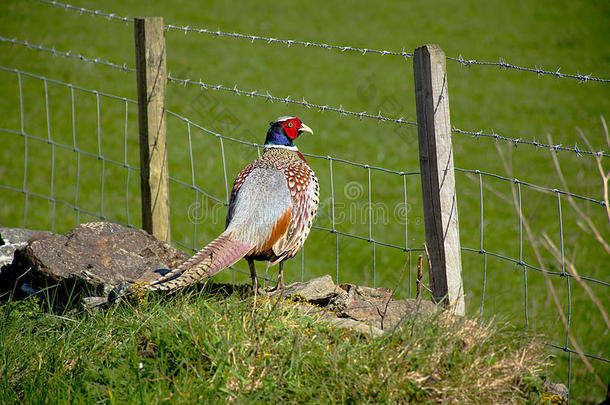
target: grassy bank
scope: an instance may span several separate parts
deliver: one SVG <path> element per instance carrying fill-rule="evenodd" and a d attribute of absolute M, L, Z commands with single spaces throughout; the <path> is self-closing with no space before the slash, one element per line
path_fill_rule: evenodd
<path fill-rule="evenodd" d="M 148 301 L 136 308 L 124 303 L 105 311 L 63 315 L 43 312 L 36 300 L 0 304 L 0 355 L 2 359 L 0 397 L 1 403 L 98 403 L 160 403 L 168 401 L 175 403 L 422 403 L 495 403 L 540 402 L 545 394 L 541 388 L 548 359 L 540 342 L 505 325 L 479 326 L 476 322 L 439 316 L 407 322 L 403 329 L 382 338 L 372 338 L 345 330 L 333 330 L 313 317 L 300 316 L 294 309 L 260 297 L 254 312 L 252 297 L 245 298 L 238 293 L 229 296 L 193 291 L 168 298 L 150 296 Z"/>

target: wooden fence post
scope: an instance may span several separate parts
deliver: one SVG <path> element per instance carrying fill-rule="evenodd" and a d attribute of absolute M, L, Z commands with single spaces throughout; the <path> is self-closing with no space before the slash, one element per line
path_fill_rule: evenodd
<path fill-rule="evenodd" d="M 464 315 L 465 309 L 461 268 L 461 258 L 458 216 L 454 172 L 445 54 L 438 45 L 424 45 L 415 50 L 413 63 L 414 71 L 419 148 L 426 241 L 431 266 L 429 270 L 432 294 L 434 300 L 452 308 L 455 314 Z"/>
<path fill-rule="evenodd" d="M 166 49 L 164 37 L 164 25 L 162 17 L 135 18 L 136 69 L 139 111 L 139 123 L 141 186 L 142 228 L 161 240 L 170 242 L 169 188 L 166 137 L 166 125 L 165 96 L 167 76 L 166 63 Z"/>

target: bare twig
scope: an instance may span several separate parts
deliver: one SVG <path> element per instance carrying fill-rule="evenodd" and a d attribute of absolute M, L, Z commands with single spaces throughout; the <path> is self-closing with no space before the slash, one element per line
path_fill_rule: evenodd
<path fill-rule="evenodd" d="M 603 189 L 605 205 L 609 222 L 610 220 L 610 199 L 609 190 L 610 172 L 606 173 L 602 165 L 602 156 L 597 155 L 595 156 L 598 169 L 603 181 Z M 606 143 L 610 149 L 610 135 L 607 124 L 604 117 L 600 116 L 601 121 Z M 592 147 L 589 141 L 581 130 L 577 128 L 577 131 L 588 147 Z"/>
<path fill-rule="evenodd" d="M 570 331 L 567 318 L 563 310 L 561 303 L 554 287 L 548 275 L 546 269 L 541 273 L 544 275 L 547 288 L 550 293 L 554 303 L 558 311 L 561 320 L 566 330 L 568 338 L 574 349 L 588 370 L 594 377 L 596 381 L 601 387 L 605 387 L 602 381 L 595 371 L 589 360 L 584 354 L 584 352 Z M 545 264 L 536 242 L 528 220 L 523 215 L 519 207 L 519 201 L 515 185 L 511 183 L 511 192 L 515 208 L 519 214 L 521 220 L 528 240 L 541 269 L 545 269 Z M 501 148 L 497 144 L 497 148 L 506 172 L 513 177 L 512 156 L 512 147 L 508 146 L 508 159 L 504 154 Z"/>
<path fill-rule="evenodd" d="M 427 245 L 424 241 L 423 248 L 424 246 L 424 251 L 427 261 L 428 265 L 428 269 L 432 268 L 431 267 L 431 262 L 429 254 L 427 247 Z M 425 284 L 423 282 L 419 284 L 426 289 L 430 294 L 432 293 L 431 289 Z M 422 272 L 422 276 L 423 278 L 423 274 Z"/>
<path fill-rule="evenodd" d="M 384 330 L 384 322 L 389 304 L 392 300 L 396 290 L 398 289 L 402 281 L 406 268 L 408 264 L 408 260 L 407 260 L 401 270 L 401 272 L 399 278 L 395 287 L 391 292 L 391 293 L 386 302 L 383 313 L 381 313 L 378 309 L 378 314 L 379 314 L 381 318 L 381 322 L 380 324 L 381 330 Z"/>
<path fill-rule="evenodd" d="M 421 293 L 421 287 L 423 275 L 423 255 L 420 254 L 418 257 L 417 270 L 416 294 L 416 298 L 419 298 Z"/>
<path fill-rule="evenodd" d="M 590 298 L 598 308 L 604 321 L 610 330 L 610 319 L 602 304 L 590 288 L 580 277 L 574 264 L 571 260 L 564 258 L 565 263 L 566 267 L 571 274 L 574 278 L 588 294 Z M 548 252 L 549 251 L 553 254 L 554 258 L 559 262 L 561 262 L 561 253 L 558 248 L 550 238 L 546 232 L 544 232 L 543 235 Z"/>
<path fill-rule="evenodd" d="M 505 194 L 497 190 L 486 182 L 483 186 L 486 190 L 490 192 L 498 198 L 506 202 L 507 203 L 511 203 L 511 199 L 505 196 Z M 478 184 L 479 182 L 479 177 L 474 175 L 473 173 L 466 172 L 466 177 L 473 182 Z"/>
<path fill-rule="evenodd" d="M 587 225 L 588 229 L 592 232 L 596 239 L 602 246 L 609 255 L 610 253 L 610 246 L 604 239 L 590 217 L 584 213 L 569 194 L 566 194 L 566 199 L 577 214 Z M 606 202 L 606 208 L 608 217 L 610 221 L 610 209 L 608 206 L 608 182 L 610 178 L 610 172 L 606 175 L 604 175 L 604 171 L 601 163 L 601 157 L 596 156 L 596 161 L 604 183 L 604 199 Z M 565 191 L 569 191 L 567 182 L 563 174 L 563 170 L 555 153 L 550 153 L 557 173 Z M 580 129 L 576 129 L 585 142 L 589 145 L 588 140 Z M 547 134 L 548 140 L 552 142 L 552 138 L 550 134 Z"/>
<path fill-rule="evenodd" d="M 584 229 L 591 232 L 595 238 L 608 254 L 610 254 L 610 246 L 605 240 L 593 222 L 590 216 L 585 214 L 578 206 L 571 196 L 567 195 L 567 200 L 580 218 L 588 227 Z M 581 279 L 573 262 L 567 259 L 564 261 L 568 270 L 587 293 L 591 299 L 598 308 L 608 328 L 610 328 L 610 320 L 607 313 L 599 300 L 587 284 Z M 610 208 L 608 205 L 609 198 L 608 183 L 610 180 L 610 171 L 606 174 L 602 164 L 600 156 L 596 156 L 596 160 L 603 184 L 603 197 L 606 204 L 606 214 L 610 222 Z M 557 261 L 561 261 L 561 252 L 546 233 L 544 233 L 545 244 L 548 251 L 551 252 Z M 553 161 L 558 175 L 563 186 L 567 190 L 567 183 L 563 174 L 560 163 L 555 154 L 552 154 Z M 601 115 L 601 120 L 606 142 L 610 148 L 610 137 L 604 117 Z M 581 130 L 577 128 L 578 133 L 587 145 L 587 146 L 592 147 L 588 139 Z M 548 135 L 549 140 L 552 141 L 551 136 Z"/>

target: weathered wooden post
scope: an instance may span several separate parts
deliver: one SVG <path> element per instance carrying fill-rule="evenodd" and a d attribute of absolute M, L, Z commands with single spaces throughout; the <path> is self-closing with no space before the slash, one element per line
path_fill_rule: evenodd
<path fill-rule="evenodd" d="M 166 139 L 166 127 L 165 96 L 167 76 L 166 63 L 166 49 L 164 37 L 164 25 L 162 17 L 135 18 L 136 67 L 139 110 L 140 158 L 141 182 L 142 228 L 159 239 L 170 242 L 169 190 Z"/>
<path fill-rule="evenodd" d="M 465 309 L 461 268 L 461 258 L 458 216 L 454 172 L 445 54 L 438 45 L 424 45 L 415 50 L 413 63 L 414 71 L 419 148 L 426 240 L 431 266 L 429 270 L 432 294 L 434 300 L 452 308 L 455 314 L 464 315 Z"/>

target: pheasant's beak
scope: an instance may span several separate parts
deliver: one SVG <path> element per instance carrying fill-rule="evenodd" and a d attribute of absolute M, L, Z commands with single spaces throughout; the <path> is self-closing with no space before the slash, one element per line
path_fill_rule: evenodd
<path fill-rule="evenodd" d="M 301 133 L 306 132 L 312 134 L 313 134 L 313 132 L 311 128 L 306 125 L 302 123 L 301 124 L 301 129 L 300 127 L 298 131 L 300 135 Z"/>

